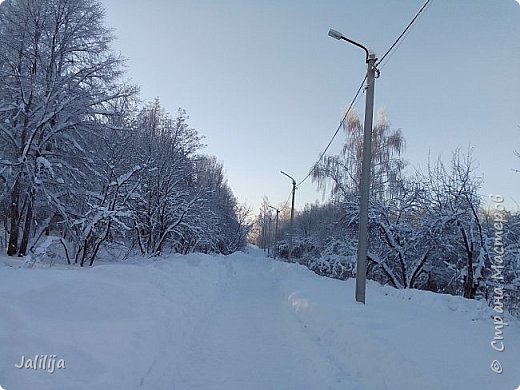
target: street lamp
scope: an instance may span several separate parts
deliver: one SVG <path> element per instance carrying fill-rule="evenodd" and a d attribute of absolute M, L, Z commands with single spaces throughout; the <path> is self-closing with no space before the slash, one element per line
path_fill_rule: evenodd
<path fill-rule="evenodd" d="M 343 40 L 363 49 L 366 55 L 367 69 L 367 89 L 365 111 L 362 164 L 362 170 L 360 188 L 360 206 L 357 262 L 356 285 L 356 302 L 365 303 L 367 263 L 368 243 L 368 213 L 370 180 L 371 158 L 371 150 L 374 96 L 374 90 L 376 74 L 377 70 L 375 66 L 376 58 L 375 54 L 371 52 L 364 46 L 343 36 L 340 32 L 330 29 L 327 35 L 339 40 Z"/>
<path fill-rule="evenodd" d="M 294 210 L 295 193 L 296 187 L 296 182 L 294 178 L 283 171 L 280 171 L 280 173 L 286 176 L 292 180 L 292 201 L 290 219 L 290 229 L 289 242 L 288 257 L 288 261 L 290 260 L 290 256 L 292 249 L 293 230 Z"/>
<path fill-rule="evenodd" d="M 274 239 L 275 243 L 275 247 L 273 253 L 274 258 L 278 257 L 277 256 L 278 250 L 277 244 L 278 238 L 278 226 L 279 216 L 280 210 L 272 206 L 268 205 L 268 207 L 275 210 L 276 211 L 275 230 L 275 237 Z"/>
<path fill-rule="evenodd" d="M 339 40 L 344 40 L 352 44 L 361 48 L 365 51 L 366 55 L 366 62 L 368 62 L 370 54 L 368 49 L 364 46 L 348 38 L 343 36 L 342 33 L 332 29 L 329 29 L 328 35 L 333 38 Z"/>

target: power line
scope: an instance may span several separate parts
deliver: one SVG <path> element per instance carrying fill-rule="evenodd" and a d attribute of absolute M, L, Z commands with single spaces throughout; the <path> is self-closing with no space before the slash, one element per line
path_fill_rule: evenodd
<path fill-rule="evenodd" d="M 390 58 L 395 51 L 392 51 L 401 45 L 403 39 L 408 35 L 415 23 L 422 15 L 424 11 L 431 2 L 431 0 L 426 0 L 426 1 L 409 23 L 403 31 L 397 38 L 381 58 L 375 65 L 377 68 L 387 57 Z M 305 177 L 296 185 L 298 186 L 302 184 L 311 176 L 312 172 L 322 159 L 342 127 L 347 116 L 356 102 L 367 78 L 366 74 L 363 80 L 340 123 L 329 142 L 317 160 L 313 165 Z M 286 203 L 287 205 L 289 198 Z"/>
<path fill-rule="evenodd" d="M 419 10 L 403 31 L 376 64 L 376 67 L 383 62 L 383 61 L 396 46 L 399 42 L 400 44 L 401 39 L 407 35 L 408 31 L 414 24 L 419 17 L 429 4 L 432 0 L 427 0 Z"/>
<path fill-rule="evenodd" d="M 424 11 L 416 20 L 416 21 L 408 31 L 404 34 L 402 38 L 394 48 L 389 54 L 384 62 L 380 64 L 378 69 L 381 70 L 385 67 L 392 57 L 396 52 L 409 34 L 413 29 L 419 20 L 423 17 L 424 13 Z"/>
<path fill-rule="evenodd" d="M 285 203 L 282 208 L 283 209 L 285 209 L 287 206 L 291 198 L 292 194 L 292 190 L 291 190 L 287 199 Z"/>
<path fill-rule="evenodd" d="M 335 132 L 327 145 L 317 160 L 310 169 L 307 175 L 296 185 L 298 186 L 305 182 L 310 176 L 312 172 L 322 159 L 329 148 L 342 127 L 345 120 L 347 116 L 356 102 L 367 78 L 366 74 L 360 85 L 345 114 L 339 124 Z"/>

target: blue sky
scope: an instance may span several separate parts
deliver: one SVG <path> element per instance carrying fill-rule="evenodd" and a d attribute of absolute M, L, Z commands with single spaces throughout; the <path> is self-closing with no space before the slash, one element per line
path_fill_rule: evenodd
<path fill-rule="evenodd" d="M 291 188 L 290 180 L 278 172 L 284 170 L 299 180 L 305 176 L 335 131 L 343 111 L 352 98 L 366 72 L 363 50 L 326 36 L 330 27 L 368 47 L 381 56 L 423 4 L 424 0 L 290 1 L 186 0 L 161 0 L 139 1 L 101 0 L 106 9 L 106 23 L 116 31 L 115 49 L 128 58 L 128 76 L 141 87 L 142 99 L 149 100 L 158 96 L 167 110 L 174 113 L 179 106 L 187 110 L 191 124 L 205 136 L 206 152 L 217 156 L 224 164 L 230 186 L 239 200 L 257 209 L 264 194 L 276 205 L 285 202 Z M 405 158 L 412 169 L 426 166 L 428 154 L 448 160 L 455 149 L 471 147 L 479 165 L 476 172 L 484 178 L 483 194 L 495 193 L 505 196 L 511 208 L 520 202 L 520 173 L 512 172 L 520 163 L 513 151 L 520 150 L 520 5 L 514 0 L 467 0 L 447 1 L 433 0 L 417 24 L 382 69 L 375 90 L 376 109 L 384 108 L 393 127 L 401 129 L 406 140 Z M 300 209 L 306 204 L 323 198 L 309 179 L 297 190 L 296 207 Z M 344 138 L 340 133 L 330 149 L 331 154 L 340 150 Z M 357 112 L 363 117 L 364 94 L 356 105 Z"/>

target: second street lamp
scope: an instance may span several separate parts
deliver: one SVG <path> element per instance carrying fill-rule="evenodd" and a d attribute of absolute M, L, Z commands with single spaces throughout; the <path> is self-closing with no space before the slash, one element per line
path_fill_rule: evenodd
<path fill-rule="evenodd" d="M 295 194 L 296 186 L 296 182 L 294 178 L 283 171 L 280 171 L 280 173 L 286 176 L 292 180 L 292 201 L 290 219 L 290 229 L 289 240 L 288 257 L 288 261 L 290 261 L 290 257 L 292 249 L 293 232 L 294 210 Z"/>
<path fill-rule="evenodd" d="M 363 144 L 362 167 L 360 189 L 359 228 L 358 241 L 357 262 L 356 283 L 356 302 L 365 303 L 367 265 L 368 243 L 368 215 L 371 161 L 371 147 L 373 118 L 374 90 L 376 74 L 378 71 L 375 66 L 376 58 L 375 54 L 370 52 L 366 47 L 358 43 L 343 36 L 340 32 L 330 29 L 328 35 L 336 39 L 346 41 L 363 49 L 366 55 L 367 69 L 367 88 L 365 112 Z"/>
<path fill-rule="evenodd" d="M 275 230 L 274 243 L 273 254 L 274 258 L 276 258 L 278 253 L 278 248 L 277 244 L 278 240 L 278 226 L 279 216 L 280 210 L 274 207 L 269 205 L 268 207 L 273 209 L 276 211 Z"/>

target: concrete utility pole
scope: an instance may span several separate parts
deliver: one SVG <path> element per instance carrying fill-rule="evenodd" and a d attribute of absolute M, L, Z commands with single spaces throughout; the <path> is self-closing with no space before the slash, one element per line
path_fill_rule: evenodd
<path fill-rule="evenodd" d="M 269 215 L 268 220 L 268 225 L 267 232 L 268 230 L 267 237 L 267 255 L 269 258 L 271 251 L 271 241 L 272 232 L 271 234 L 272 229 L 271 227 L 272 223 L 272 219 L 271 215 Z"/>
<path fill-rule="evenodd" d="M 279 216 L 280 210 L 274 207 L 269 205 L 268 207 L 269 207 L 275 210 L 276 211 L 275 228 L 275 235 L 274 240 L 275 246 L 273 251 L 273 255 L 275 259 L 276 258 L 278 253 L 277 240 L 278 242 L 278 226 Z"/>
<path fill-rule="evenodd" d="M 266 225 L 265 223 L 266 219 L 264 214 L 261 233 L 262 235 L 261 245 L 264 252 L 265 252 L 266 234 Z"/>
<path fill-rule="evenodd" d="M 375 54 L 370 53 L 367 60 L 368 65 L 367 74 L 367 86 L 365 112 L 364 127 L 363 149 L 362 170 L 360 189 L 360 216 L 358 242 L 356 285 L 356 302 L 365 303 L 367 265 L 368 243 L 368 213 L 371 172 L 371 150 L 374 98 L 375 76 L 376 71 L 375 64 L 376 59 Z"/>
<path fill-rule="evenodd" d="M 290 259 L 290 255 L 292 250 L 293 238 L 293 232 L 294 210 L 295 194 L 296 186 L 296 182 L 294 178 L 283 171 L 279 172 L 286 176 L 292 180 L 292 202 L 290 220 L 290 226 L 289 243 L 288 258 L 288 262 Z"/>
<path fill-rule="evenodd" d="M 356 301 L 365 304 L 367 263 L 368 243 L 368 212 L 370 187 L 371 155 L 371 149 L 373 118 L 374 96 L 375 79 L 378 72 L 375 66 L 376 58 L 375 54 L 370 52 L 366 47 L 345 37 L 340 32 L 330 29 L 328 35 L 339 40 L 344 40 L 363 49 L 366 53 L 367 71 L 367 86 L 365 112 L 363 144 L 362 171 L 360 187 L 360 201 L 359 224 L 357 262 L 356 285 Z"/>

